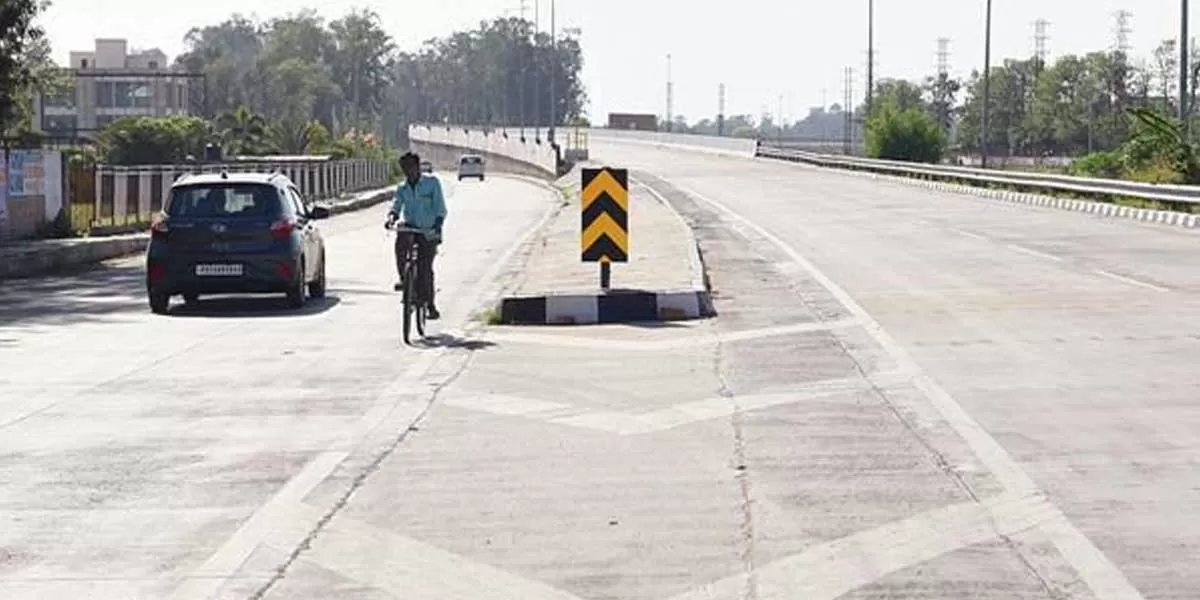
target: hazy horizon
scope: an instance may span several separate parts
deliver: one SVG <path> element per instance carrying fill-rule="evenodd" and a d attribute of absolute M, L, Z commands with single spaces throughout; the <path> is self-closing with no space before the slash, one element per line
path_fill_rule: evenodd
<path fill-rule="evenodd" d="M 693 5 L 614 0 L 604 4 L 563 1 L 556 4 L 558 28 L 580 28 L 590 115 L 596 118 L 610 112 L 664 112 L 668 52 L 672 55 L 675 113 L 694 121 L 717 113 L 718 85 L 727 85 L 727 114 L 777 113 L 781 96 L 786 119 L 802 118 L 812 106 L 840 103 L 844 96 L 844 68 L 855 67 L 854 97 L 861 98 L 866 67 L 866 0 L 822 5 L 819 22 L 798 3 L 779 0 L 751 0 L 737 4 L 739 15 L 695 10 Z M 1049 57 L 1112 48 L 1116 42 L 1116 11 L 1126 9 L 1133 13 L 1130 46 L 1135 56 L 1144 57 L 1163 39 L 1178 37 L 1179 3 L 1172 0 L 1064 0 L 1053 4 L 1031 0 L 1014 0 L 994 3 L 992 62 L 1033 55 L 1034 20 L 1049 20 Z M 226 0 L 174 5 L 169 12 L 146 0 L 111 0 L 100 11 L 80 0 L 56 0 L 41 19 L 58 61 L 65 64 L 69 51 L 91 49 L 93 38 L 126 38 L 134 49 L 159 48 L 173 58 L 183 51 L 183 38 L 189 29 L 217 23 L 236 13 L 262 19 L 298 12 L 308 5 L 280 0 L 265 0 L 247 12 L 243 3 Z M 913 0 L 901 6 L 876 2 L 876 77 L 922 78 L 936 71 L 937 37 L 950 37 L 950 71 L 962 77 L 983 65 L 984 1 Z M 452 4 L 408 8 L 395 5 L 372 6 L 401 49 L 415 49 L 425 40 L 477 25 L 482 20 L 520 14 L 520 1 L 458 0 Z M 316 12 L 331 20 L 362 4 L 343 0 L 328 0 Z M 549 0 L 541 0 L 541 28 L 549 30 Z M 534 19 L 534 0 L 524 2 L 527 18 Z M 1198 32 L 1194 14 L 1190 30 Z"/>

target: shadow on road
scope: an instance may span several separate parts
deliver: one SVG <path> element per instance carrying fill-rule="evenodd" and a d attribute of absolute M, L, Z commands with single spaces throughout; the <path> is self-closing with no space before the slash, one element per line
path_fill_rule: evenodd
<path fill-rule="evenodd" d="M 281 295 L 269 296 L 227 296 L 201 297 L 196 303 L 186 304 L 174 299 L 168 316 L 190 318 L 267 318 L 307 316 L 324 313 L 340 303 L 340 297 L 331 295 L 318 299 L 309 299 L 303 308 L 294 309 L 287 306 L 286 298 Z"/>
<path fill-rule="evenodd" d="M 80 323 L 113 321 L 122 314 L 149 310 L 144 293 L 144 271 L 140 264 L 102 265 L 81 273 L 44 278 L 9 279 L 0 281 L 0 325 L 28 326 L 51 325 L 71 325 Z"/>
<path fill-rule="evenodd" d="M 496 343 L 477 339 L 463 338 L 449 334 L 442 333 L 426 336 L 424 339 L 413 340 L 413 346 L 425 348 L 440 348 L 463 349 L 469 351 L 475 351 L 487 349 L 496 346 Z"/>

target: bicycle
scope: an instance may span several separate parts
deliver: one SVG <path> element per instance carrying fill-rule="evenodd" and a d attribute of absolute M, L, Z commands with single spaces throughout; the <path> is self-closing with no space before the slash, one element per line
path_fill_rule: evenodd
<path fill-rule="evenodd" d="M 404 259 L 404 266 L 401 275 L 403 315 L 403 339 L 405 344 L 411 344 L 410 334 L 414 319 L 418 335 L 425 337 L 426 312 L 428 299 L 423 297 L 418 299 L 416 297 L 422 288 L 417 280 L 420 272 L 417 267 L 419 235 L 425 235 L 425 230 L 408 227 L 402 227 L 395 223 L 390 223 L 385 227 L 397 234 L 406 233 L 412 233 L 412 243 L 408 245 Z"/>

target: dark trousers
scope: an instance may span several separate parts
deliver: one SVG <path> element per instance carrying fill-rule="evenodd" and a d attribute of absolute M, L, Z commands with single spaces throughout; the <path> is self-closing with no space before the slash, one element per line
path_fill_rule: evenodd
<path fill-rule="evenodd" d="M 417 254 L 417 272 L 418 284 L 425 289 L 417 289 L 430 306 L 434 304 L 435 288 L 434 281 L 433 262 L 437 252 L 437 243 L 432 242 L 422 235 L 405 232 L 401 232 L 396 235 L 395 246 L 395 257 L 398 274 L 402 282 L 408 248 L 412 243 L 413 236 L 415 235 L 418 243 Z"/>

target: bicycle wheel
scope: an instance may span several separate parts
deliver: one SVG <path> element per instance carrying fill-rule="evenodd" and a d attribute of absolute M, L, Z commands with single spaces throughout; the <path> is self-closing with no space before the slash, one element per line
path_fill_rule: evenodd
<path fill-rule="evenodd" d="M 410 334 L 414 309 L 415 291 L 413 268 L 410 263 L 404 270 L 403 284 L 403 339 L 405 344 L 410 344 Z"/>
<path fill-rule="evenodd" d="M 427 307 L 424 298 L 414 306 L 416 330 L 419 336 L 424 337 L 425 335 L 425 330 Z"/>

